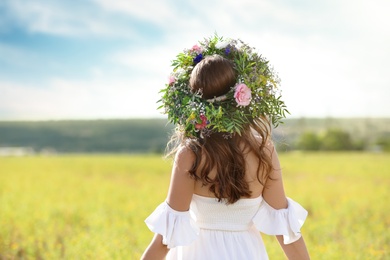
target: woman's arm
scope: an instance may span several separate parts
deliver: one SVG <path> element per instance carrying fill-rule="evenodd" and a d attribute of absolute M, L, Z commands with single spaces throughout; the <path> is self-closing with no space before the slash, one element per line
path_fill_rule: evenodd
<path fill-rule="evenodd" d="M 288 258 L 290 260 L 303 260 L 310 259 L 304 240 L 302 235 L 297 241 L 296 241 L 290 244 L 284 244 L 283 240 L 283 236 L 276 236 L 277 239 L 284 252 Z"/>
<path fill-rule="evenodd" d="M 192 167 L 194 160 L 194 154 L 188 148 L 182 147 L 178 151 L 175 156 L 167 199 L 166 201 L 171 208 L 177 211 L 188 211 L 194 191 L 195 180 L 190 176 L 189 171 Z M 162 237 L 160 234 L 156 234 L 142 256 L 141 260 L 155 260 L 164 259 L 169 250 L 166 245 L 162 244 Z"/>
<path fill-rule="evenodd" d="M 273 144 L 269 143 L 266 149 L 269 153 L 272 159 L 273 170 L 270 175 L 271 179 L 267 180 L 265 187 L 263 191 L 263 198 L 269 205 L 275 209 L 282 209 L 287 208 L 288 205 L 286 196 L 284 191 L 281 168 L 278 156 L 275 148 Z M 297 259 L 301 260 L 310 259 L 309 254 L 304 241 L 303 237 L 294 242 L 290 244 L 284 244 L 283 240 L 283 236 L 276 236 L 277 239 L 287 257 L 291 260 Z"/>
<path fill-rule="evenodd" d="M 166 245 L 165 246 L 162 242 L 162 236 L 159 234 L 155 234 L 151 242 L 145 251 L 141 258 L 141 260 L 149 260 L 160 259 L 164 259 L 169 250 Z"/>

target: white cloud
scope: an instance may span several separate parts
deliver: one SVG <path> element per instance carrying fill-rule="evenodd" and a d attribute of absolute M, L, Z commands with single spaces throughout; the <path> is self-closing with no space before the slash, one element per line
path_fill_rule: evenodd
<path fill-rule="evenodd" d="M 140 1 L 118 0 L 114 1 L 108 0 L 92 0 L 97 4 L 107 11 L 119 13 L 126 14 L 137 19 L 154 23 L 158 24 L 159 23 L 168 20 L 172 20 L 174 12 L 175 6 L 171 1 L 164 0 L 154 1 Z"/>
<path fill-rule="evenodd" d="M 115 81 L 93 80 L 70 80 L 57 78 L 49 81 L 44 87 L 35 85 L 21 85 L 10 82 L 0 82 L 0 109 L 4 114 L 9 114 L 12 119 L 22 120 L 23 119 L 32 119 L 36 120 L 45 119 L 71 119 L 94 118 L 119 118 L 142 117 L 150 117 L 159 116 L 156 112 L 158 96 L 157 92 L 150 88 L 145 87 L 145 82 L 120 80 Z M 149 84 L 159 84 L 152 80 L 148 80 Z M 7 115 L 3 115 L 2 118 L 7 119 Z"/>
<path fill-rule="evenodd" d="M 170 49 L 165 46 L 153 46 L 145 48 L 140 46 L 138 47 L 134 47 L 127 49 L 118 51 L 110 55 L 110 59 L 115 62 L 121 65 L 125 66 L 134 73 L 136 73 L 141 77 L 145 77 L 146 75 L 149 77 L 160 77 L 164 75 L 168 77 L 170 62 L 175 56 L 177 53 Z"/>
<path fill-rule="evenodd" d="M 86 6 L 79 2 L 76 6 L 73 3 L 42 0 L 31 1 L 19 0 L 5 0 L 3 5 L 7 11 L 7 18 L 12 26 L 19 25 L 25 28 L 31 33 L 41 33 L 65 36 L 80 37 L 95 35 L 129 37 L 136 37 L 136 33 L 133 28 L 115 23 L 115 19 L 106 15 L 94 6 Z"/>

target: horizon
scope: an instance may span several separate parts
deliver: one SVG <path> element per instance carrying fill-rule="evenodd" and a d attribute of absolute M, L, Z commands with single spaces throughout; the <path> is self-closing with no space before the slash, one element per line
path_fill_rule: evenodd
<path fill-rule="evenodd" d="M 195 3 L 164 0 L 155 3 L 141 2 L 135 5 L 130 1 L 91 0 L 72 3 L 61 1 L 37 0 L 32 2 L 27 0 L 4 0 L 0 5 L 0 100 L 0 121 L 92 120 L 99 118 L 163 118 L 157 110 L 160 90 L 166 82 L 171 71 L 170 62 L 183 49 L 190 48 L 200 40 L 215 33 L 226 38 L 239 38 L 250 45 L 269 60 L 281 79 L 282 98 L 294 118 L 306 117 L 333 118 L 386 118 L 390 117 L 390 80 L 387 76 L 390 58 L 390 32 L 387 28 L 390 18 L 387 14 L 390 2 L 379 0 L 375 6 L 370 3 L 351 1 L 302 1 L 295 3 L 286 0 L 276 1 L 260 1 L 246 0 L 238 3 L 219 0 L 212 3 L 202 0 Z"/>

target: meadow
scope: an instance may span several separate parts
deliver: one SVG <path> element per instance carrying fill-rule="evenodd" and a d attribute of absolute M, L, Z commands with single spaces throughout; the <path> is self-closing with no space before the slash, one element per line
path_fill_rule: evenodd
<path fill-rule="evenodd" d="M 153 235 L 147 228 L 143 221 L 165 198 L 169 182 L 171 162 L 158 155 L 59 155 L 55 156 L 8 157 L 0 158 L 0 259 L 138 259 L 149 242 Z M 302 230 L 312 259 L 390 259 L 390 208 L 388 199 L 390 194 L 390 154 L 380 153 L 291 153 L 280 153 L 280 159 L 283 167 L 284 181 L 287 195 L 302 204 L 309 212 L 309 216 Z M 284 255 L 274 237 L 263 235 L 270 259 L 284 259 Z"/>

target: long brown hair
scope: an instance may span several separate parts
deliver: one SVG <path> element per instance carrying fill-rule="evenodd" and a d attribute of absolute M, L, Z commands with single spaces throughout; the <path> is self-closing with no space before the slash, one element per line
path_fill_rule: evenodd
<path fill-rule="evenodd" d="M 269 121 L 265 118 L 254 118 L 246 127 L 240 135 L 236 134 L 226 139 L 226 133 L 214 132 L 209 135 L 202 138 L 186 138 L 179 130 L 174 134 L 168 144 L 173 146 L 169 154 L 174 154 L 179 146 L 184 146 L 190 149 L 195 155 L 195 160 L 189 174 L 203 185 L 208 186 L 210 191 L 217 197 L 219 201 L 226 199 L 228 203 L 234 203 L 242 197 L 250 197 L 251 193 L 248 183 L 245 178 L 246 168 L 245 155 L 250 152 L 254 153 L 258 161 L 257 174 L 257 179 L 263 186 L 268 178 L 272 168 L 271 159 L 268 152 L 264 152 L 266 143 L 269 142 L 271 129 Z M 233 63 L 219 55 L 208 56 L 196 65 L 192 72 L 190 80 L 190 86 L 192 91 L 201 91 L 203 98 L 208 99 L 220 96 L 228 92 L 231 87 L 233 87 L 237 80 Z M 216 170 L 216 176 L 212 178 L 208 176 L 212 170 Z"/>

